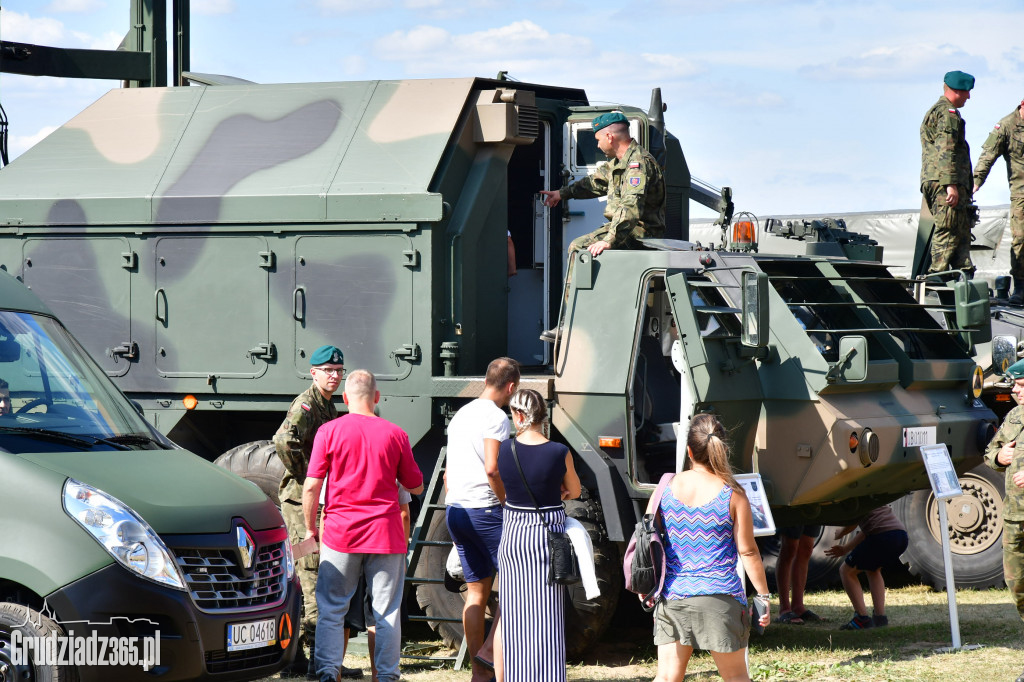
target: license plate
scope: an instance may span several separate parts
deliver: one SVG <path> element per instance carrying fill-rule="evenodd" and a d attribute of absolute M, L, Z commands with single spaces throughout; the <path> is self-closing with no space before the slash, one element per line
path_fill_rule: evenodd
<path fill-rule="evenodd" d="M 276 619 L 269 619 L 251 622 L 229 624 L 227 631 L 227 651 L 236 651 L 264 647 L 276 644 Z"/>
<path fill-rule="evenodd" d="M 936 444 L 936 427 L 932 426 L 930 427 L 916 427 L 903 429 L 903 443 L 904 447 L 909 447 Z"/>

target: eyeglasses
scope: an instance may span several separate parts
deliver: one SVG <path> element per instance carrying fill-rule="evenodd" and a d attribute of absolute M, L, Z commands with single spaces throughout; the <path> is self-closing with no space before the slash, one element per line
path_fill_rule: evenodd
<path fill-rule="evenodd" d="M 324 373 L 329 376 L 336 376 L 340 378 L 344 375 L 344 369 L 332 369 L 317 367 L 313 368 L 319 371 Z"/>

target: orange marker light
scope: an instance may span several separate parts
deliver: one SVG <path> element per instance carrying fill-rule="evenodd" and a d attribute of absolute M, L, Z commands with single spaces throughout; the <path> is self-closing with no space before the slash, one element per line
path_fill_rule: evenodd
<path fill-rule="evenodd" d="M 1000 393 L 995 395 L 995 402 L 1011 402 L 1011 394 L 1004 394 Z"/>
<path fill-rule="evenodd" d="M 859 446 L 859 438 L 856 432 L 851 432 L 849 439 L 849 445 L 851 453 L 856 452 Z"/>
<path fill-rule="evenodd" d="M 733 226 L 733 243 L 754 243 L 754 224 L 750 221 L 737 221 Z"/>
<path fill-rule="evenodd" d="M 599 447 L 604 448 L 622 448 L 622 437 L 599 437 Z"/>
<path fill-rule="evenodd" d="M 192 410 L 196 408 L 198 404 L 198 399 L 193 395 L 189 394 L 183 398 L 182 402 L 184 406 L 187 410 Z"/>

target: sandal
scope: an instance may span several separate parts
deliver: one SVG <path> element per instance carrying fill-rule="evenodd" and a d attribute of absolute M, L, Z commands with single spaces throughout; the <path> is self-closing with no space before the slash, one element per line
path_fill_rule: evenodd
<path fill-rule="evenodd" d="M 781 613 L 775 620 L 776 623 L 795 625 L 803 625 L 805 621 L 800 617 L 791 611 L 786 611 Z"/>
<path fill-rule="evenodd" d="M 800 615 L 796 616 L 797 618 L 802 620 L 805 622 L 822 622 L 824 619 L 809 609 L 805 609 Z"/>

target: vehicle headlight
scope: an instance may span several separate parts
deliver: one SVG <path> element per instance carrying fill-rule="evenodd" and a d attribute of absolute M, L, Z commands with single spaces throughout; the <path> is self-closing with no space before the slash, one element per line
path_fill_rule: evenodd
<path fill-rule="evenodd" d="M 186 590 L 185 581 L 170 551 L 148 524 L 133 510 L 122 502 L 92 486 L 68 478 L 63 491 L 63 503 L 66 513 L 87 531 L 122 565 L 141 576 L 163 585 L 181 590 Z"/>
<path fill-rule="evenodd" d="M 284 544 L 286 578 L 290 581 L 293 577 L 295 573 L 295 561 L 290 542 L 287 538 Z"/>

